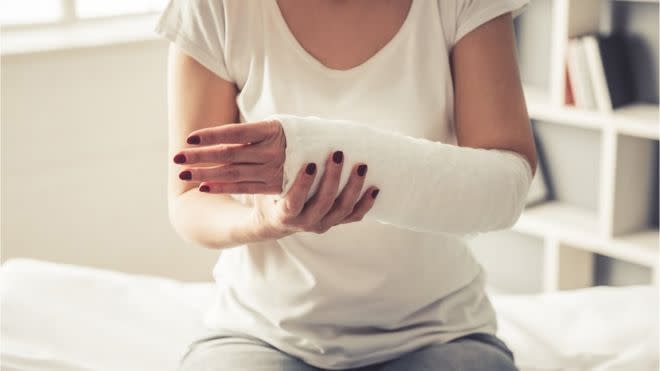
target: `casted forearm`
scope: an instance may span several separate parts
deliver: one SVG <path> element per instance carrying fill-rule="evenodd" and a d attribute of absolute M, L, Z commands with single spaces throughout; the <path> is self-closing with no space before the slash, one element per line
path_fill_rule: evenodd
<path fill-rule="evenodd" d="M 443 233 L 466 234 L 490 231 L 510 227 L 519 217 L 532 176 L 529 164 L 522 156 L 515 152 L 503 150 L 462 147 L 403 135 L 371 126 L 364 123 L 287 115 L 274 115 L 269 118 L 282 122 L 287 144 L 284 168 L 283 193 L 287 190 L 296 171 L 304 162 L 314 162 L 322 166 L 322 160 L 330 151 L 343 150 L 346 163 L 363 162 L 369 165 L 369 173 L 365 183 L 378 186 L 381 190 L 378 201 L 366 216 L 380 222 L 418 231 Z M 345 183 L 348 175 L 345 170 L 339 188 Z"/>

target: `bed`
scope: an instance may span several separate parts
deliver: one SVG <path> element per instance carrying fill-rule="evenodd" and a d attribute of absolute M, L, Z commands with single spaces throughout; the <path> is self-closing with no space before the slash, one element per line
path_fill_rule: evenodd
<path fill-rule="evenodd" d="M 201 333 L 203 312 L 213 293 L 213 283 L 186 283 L 161 277 L 123 273 L 115 271 L 22 258 L 7 260 L 0 268 L 1 322 L 1 371 L 22 371 L 45 370 L 60 371 L 151 370 L 174 371 L 178 360 L 191 340 Z M 577 290 L 533 295 L 508 295 L 489 289 L 499 319 L 499 336 L 505 340 L 516 355 L 516 362 L 522 371 L 562 370 L 635 371 L 658 370 L 658 288 L 654 286 L 629 286 L 625 287 L 595 287 Z"/>

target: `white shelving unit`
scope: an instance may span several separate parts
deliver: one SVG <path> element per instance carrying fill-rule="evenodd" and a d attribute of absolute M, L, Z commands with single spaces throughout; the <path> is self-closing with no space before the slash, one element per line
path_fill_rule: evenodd
<path fill-rule="evenodd" d="M 599 130 L 606 129 L 613 130 L 618 133 L 643 138 L 656 140 L 660 139 L 660 130 L 658 123 L 660 112 L 657 105 L 644 103 L 634 104 L 620 108 L 609 114 L 579 109 L 574 107 L 552 104 L 550 100 L 550 95 L 538 88 L 530 87 L 525 87 L 525 94 L 529 115 L 534 119 L 582 128 Z"/>
<path fill-rule="evenodd" d="M 584 18 L 586 13 L 601 14 L 600 7 L 607 6 L 607 1 L 595 0 L 550 0 L 552 9 L 552 25 L 548 88 L 525 86 L 525 95 L 530 117 L 534 121 L 589 130 L 600 137 L 600 157 L 598 186 L 593 191 L 598 193 L 597 211 L 591 210 L 560 200 L 551 201 L 527 208 L 512 230 L 543 239 L 543 290 L 548 291 L 593 286 L 594 253 L 652 268 L 654 284 L 660 279 L 660 237 L 658 229 L 649 225 L 649 212 L 653 210 L 649 196 L 658 189 L 651 189 L 650 166 L 657 163 L 653 146 L 660 138 L 659 105 L 642 103 L 620 108 L 609 114 L 570 107 L 563 104 L 565 87 L 564 60 L 568 39 L 588 33 L 595 33 L 599 29 L 585 29 L 583 20 L 574 21 L 576 17 Z M 655 6 L 659 1 L 637 1 L 648 6 Z"/>

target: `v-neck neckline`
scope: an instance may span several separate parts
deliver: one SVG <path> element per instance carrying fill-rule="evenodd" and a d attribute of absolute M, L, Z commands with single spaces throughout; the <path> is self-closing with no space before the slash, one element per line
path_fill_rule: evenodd
<path fill-rule="evenodd" d="M 282 35 L 295 51 L 316 68 L 325 73 L 335 76 L 346 76 L 353 75 L 362 71 L 386 56 L 387 53 L 397 45 L 407 32 L 415 18 L 417 3 L 423 0 L 412 0 L 407 13 L 406 17 L 394 36 L 383 46 L 366 60 L 355 66 L 345 69 L 338 69 L 332 68 L 324 64 L 305 49 L 295 36 L 288 25 L 276 0 L 266 0 L 273 9 L 272 10 L 277 25 L 282 31 Z"/>

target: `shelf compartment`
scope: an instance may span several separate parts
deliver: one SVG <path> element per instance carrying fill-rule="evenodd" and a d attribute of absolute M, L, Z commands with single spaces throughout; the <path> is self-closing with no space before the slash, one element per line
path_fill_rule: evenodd
<path fill-rule="evenodd" d="M 651 228 L 645 230 L 615 237 L 602 248 L 601 254 L 651 268 L 658 268 L 660 253 L 660 240 L 659 229 Z"/>
<path fill-rule="evenodd" d="M 514 19 L 514 29 L 518 64 L 521 79 L 526 83 L 541 86 L 545 86 L 548 90 L 550 86 L 550 77 L 552 53 L 551 48 L 538 48 L 538 45 L 551 45 L 552 41 L 552 32 L 547 31 L 553 29 L 554 18 L 547 15 L 552 13 L 555 0 L 537 0 L 529 3 L 524 12 Z"/>
<path fill-rule="evenodd" d="M 624 135 L 618 135 L 615 139 L 615 155 L 606 172 L 614 172 L 612 182 L 613 189 L 609 191 L 614 196 L 612 200 L 606 200 L 604 206 L 612 206 L 611 215 L 604 215 L 606 221 L 611 224 L 607 226 L 607 234 L 614 237 L 650 228 L 656 224 L 653 215 L 658 215 L 657 203 L 652 201 L 658 190 L 657 183 L 657 141 Z"/>
<path fill-rule="evenodd" d="M 652 268 L 659 268 L 660 250 L 659 233 L 658 229 L 652 228 L 615 237 L 611 239 L 603 238 L 600 232 L 597 216 L 594 212 L 556 201 L 546 203 L 532 207 L 524 211 L 519 220 L 513 228 L 514 231 L 559 241 L 565 243 L 569 243 L 571 247 Z"/>
<path fill-rule="evenodd" d="M 578 109 L 555 105 L 550 103 L 549 94 L 541 89 L 535 87 L 525 86 L 524 90 L 528 113 L 531 119 L 545 121 L 551 123 L 594 130 L 599 130 L 603 128 L 603 123 L 592 112 Z"/>
<path fill-rule="evenodd" d="M 543 283 L 544 291 L 569 290 L 593 286 L 594 281 L 595 261 L 593 254 L 589 251 L 571 246 L 552 239 L 545 239 L 544 253 L 546 263 L 543 275 Z"/>
<path fill-rule="evenodd" d="M 642 138 L 656 139 L 660 138 L 660 123 L 659 106 L 652 104 L 634 104 L 615 110 L 611 117 L 615 130 L 619 133 Z"/>

